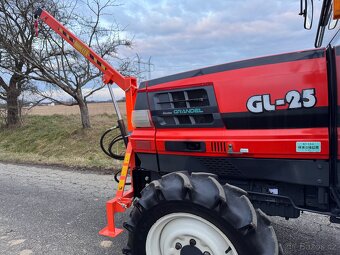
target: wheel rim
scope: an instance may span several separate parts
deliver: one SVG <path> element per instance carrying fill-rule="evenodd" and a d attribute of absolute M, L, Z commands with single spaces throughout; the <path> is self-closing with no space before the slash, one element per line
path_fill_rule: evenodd
<path fill-rule="evenodd" d="M 152 226 L 147 236 L 146 245 L 146 255 L 190 255 L 188 254 L 219 255 L 223 254 L 232 255 L 237 255 L 238 253 L 227 236 L 214 225 L 208 221 L 198 216 L 187 213 L 174 213 L 162 217 Z"/>

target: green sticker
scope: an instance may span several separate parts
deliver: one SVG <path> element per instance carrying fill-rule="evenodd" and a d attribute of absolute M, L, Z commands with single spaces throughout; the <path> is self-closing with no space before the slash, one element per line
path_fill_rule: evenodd
<path fill-rule="evenodd" d="M 321 152 L 321 142 L 296 142 L 296 152 Z"/>

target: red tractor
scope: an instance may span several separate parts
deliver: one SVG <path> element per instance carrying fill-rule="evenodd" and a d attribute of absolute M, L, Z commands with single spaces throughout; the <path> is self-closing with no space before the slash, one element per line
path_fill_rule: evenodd
<path fill-rule="evenodd" d="M 327 25 L 333 26 L 332 15 L 339 15 L 339 1 L 324 0 L 322 7 L 316 41 L 316 49 L 295 52 L 252 59 L 204 68 L 143 82 L 138 89 L 135 77 L 124 77 L 45 11 L 39 9 L 35 15 L 39 17 L 104 73 L 104 82 L 109 85 L 115 83 L 126 92 L 128 132 L 125 127 L 115 101 L 122 136 L 114 140 L 125 140 L 127 148 L 115 198 L 107 202 L 107 227 L 99 233 L 113 238 L 123 231 L 115 227 L 114 213 L 123 212 L 133 204 L 129 221 L 123 224 L 129 233 L 129 240 L 123 254 L 138 255 L 206 255 L 239 254 L 274 255 L 282 253 L 274 231 L 266 214 L 296 219 L 303 210 L 329 215 L 331 222 L 340 222 L 340 157 L 339 150 L 340 140 L 338 134 L 340 119 L 339 113 L 340 91 L 340 47 L 336 46 L 337 34 L 326 47 L 320 47 Z M 301 13 L 305 18 L 305 27 L 309 29 L 312 23 L 309 19 L 313 1 L 301 1 Z M 131 188 L 125 192 L 126 180 L 131 175 Z M 106 150 L 113 158 L 117 156 Z"/>

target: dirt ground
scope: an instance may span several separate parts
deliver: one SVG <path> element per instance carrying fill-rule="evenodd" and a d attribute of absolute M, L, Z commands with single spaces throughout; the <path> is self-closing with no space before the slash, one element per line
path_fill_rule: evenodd
<path fill-rule="evenodd" d="M 35 115 L 46 116 L 58 114 L 62 115 L 66 115 L 79 114 L 79 108 L 77 105 L 73 106 L 56 105 L 54 106 L 38 106 L 34 107 L 28 111 L 24 110 L 25 113 L 31 115 Z M 112 103 L 104 102 L 106 103 L 90 103 L 88 104 L 89 110 L 90 115 L 95 116 L 93 115 L 110 114 L 114 114 L 114 108 Z M 126 113 L 125 108 L 125 103 L 120 101 L 119 106 L 121 111 L 123 115 Z"/>

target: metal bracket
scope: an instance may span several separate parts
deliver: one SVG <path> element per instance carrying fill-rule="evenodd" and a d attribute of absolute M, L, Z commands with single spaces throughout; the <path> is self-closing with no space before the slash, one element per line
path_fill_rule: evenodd
<path fill-rule="evenodd" d="M 120 213 L 125 212 L 132 204 L 134 197 L 134 191 L 132 185 L 130 191 L 124 192 L 125 187 L 129 168 L 133 170 L 135 163 L 133 153 L 132 146 L 129 142 L 126 151 L 122 169 L 118 186 L 116 197 L 106 203 L 107 226 L 98 233 L 101 235 L 111 237 L 115 237 L 122 233 L 123 229 L 116 228 L 115 223 L 115 214 L 119 212 Z M 132 173 L 131 174 L 132 177 Z"/>
<path fill-rule="evenodd" d="M 247 148 L 242 148 L 241 147 L 240 152 L 234 152 L 233 147 L 233 145 L 232 144 L 228 144 L 228 154 L 236 155 L 240 155 L 244 154 L 249 153 L 249 149 Z"/>

